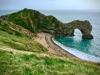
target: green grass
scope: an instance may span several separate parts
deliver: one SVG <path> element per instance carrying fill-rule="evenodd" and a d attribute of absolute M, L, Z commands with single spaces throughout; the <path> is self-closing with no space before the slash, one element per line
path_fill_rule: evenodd
<path fill-rule="evenodd" d="M 60 58 L 56 56 L 52 55 L 48 56 L 44 56 L 40 53 L 41 54 L 35 53 L 34 53 L 30 55 L 25 54 L 21 54 L 17 53 L 15 54 L 12 52 L 8 52 L 0 50 L 0 75 L 99 75 L 100 73 L 100 64 L 91 63 L 87 62 L 81 61 L 65 58 Z"/>
<path fill-rule="evenodd" d="M 7 32 L 0 31 L 0 46 L 5 46 L 16 49 L 21 50 L 35 52 L 47 52 L 48 50 L 40 44 L 36 42 L 28 37 L 23 35 L 24 36 L 16 36 L 11 34 L 5 33 Z"/>
<path fill-rule="evenodd" d="M 25 9 L 24 9 L 20 11 L 15 13 L 10 14 L 9 18 L 8 19 L 9 22 L 12 22 L 25 28 L 26 29 L 27 29 L 33 33 L 35 33 L 37 31 L 36 28 L 35 24 L 36 26 L 35 21 L 35 17 L 33 17 L 33 15 L 31 14 L 33 14 L 31 10 Z"/>

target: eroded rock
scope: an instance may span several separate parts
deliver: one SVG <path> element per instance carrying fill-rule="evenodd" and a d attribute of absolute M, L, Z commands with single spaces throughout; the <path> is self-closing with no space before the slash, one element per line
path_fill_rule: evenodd
<path fill-rule="evenodd" d="M 82 38 L 84 39 L 88 38 L 86 39 L 93 39 L 93 37 L 91 33 L 92 29 L 92 26 L 88 20 L 87 22 L 87 20 L 83 21 L 76 20 L 69 23 L 65 24 L 64 23 L 65 28 L 64 32 L 66 32 L 64 36 L 74 36 L 74 31 L 75 29 L 79 29 L 80 30 L 82 34 Z"/>
<path fill-rule="evenodd" d="M 52 16 L 46 16 L 35 10 L 27 9 L 26 8 L 18 12 L 3 16 L 1 16 L 2 19 L 16 24 L 21 26 L 33 33 L 42 32 L 47 32 L 56 36 L 74 36 L 74 31 L 75 29 L 79 29 L 80 30 L 82 34 L 82 38 L 85 39 L 83 38 L 88 39 L 92 39 L 93 37 L 91 33 L 92 29 L 92 26 L 89 21 L 85 20 L 86 21 L 81 21 L 77 20 L 67 23 L 66 24 L 61 22 L 54 17 Z"/>

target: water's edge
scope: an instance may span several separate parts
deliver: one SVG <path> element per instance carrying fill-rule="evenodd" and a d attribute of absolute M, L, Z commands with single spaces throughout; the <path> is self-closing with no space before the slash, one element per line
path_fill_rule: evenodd
<path fill-rule="evenodd" d="M 99 57 L 95 57 L 95 56 L 87 54 L 72 48 L 67 47 L 57 41 L 53 38 L 52 37 L 53 42 L 65 50 L 79 58 L 83 60 L 95 62 L 100 62 L 100 58 Z"/>

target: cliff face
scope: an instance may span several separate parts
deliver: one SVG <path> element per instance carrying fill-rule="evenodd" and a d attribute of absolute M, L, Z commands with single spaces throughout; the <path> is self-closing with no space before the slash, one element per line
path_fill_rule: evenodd
<path fill-rule="evenodd" d="M 78 21 L 80 20 L 73 21 L 69 23 L 64 24 L 55 18 L 56 17 L 50 16 L 46 16 L 35 10 L 28 9 L 24 9 L 18 12 L 3 16 L 0 17 L 4 20 L 18 25 L 21 26 L 26 29 L 33 33 L 42 32 L 47 32 L 56 36 L 73 36 L 74 34 L 74 29 L 78 28 L 82 33 L 83 34 L 82 38 L 87 38 L 92 39 L 93 37 L 91 34 L 92 28 L 91 23 L 90 25 L 89 21 Z"/>

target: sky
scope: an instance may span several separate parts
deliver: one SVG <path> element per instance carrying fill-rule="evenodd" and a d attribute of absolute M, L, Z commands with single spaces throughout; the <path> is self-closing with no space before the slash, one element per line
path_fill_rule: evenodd
<path fill-rule="evenodd" d="M 100 0 L 0 0 L 0 10 L 13 10 L 26 8 L 38 10 L 100 10 Z"/>

